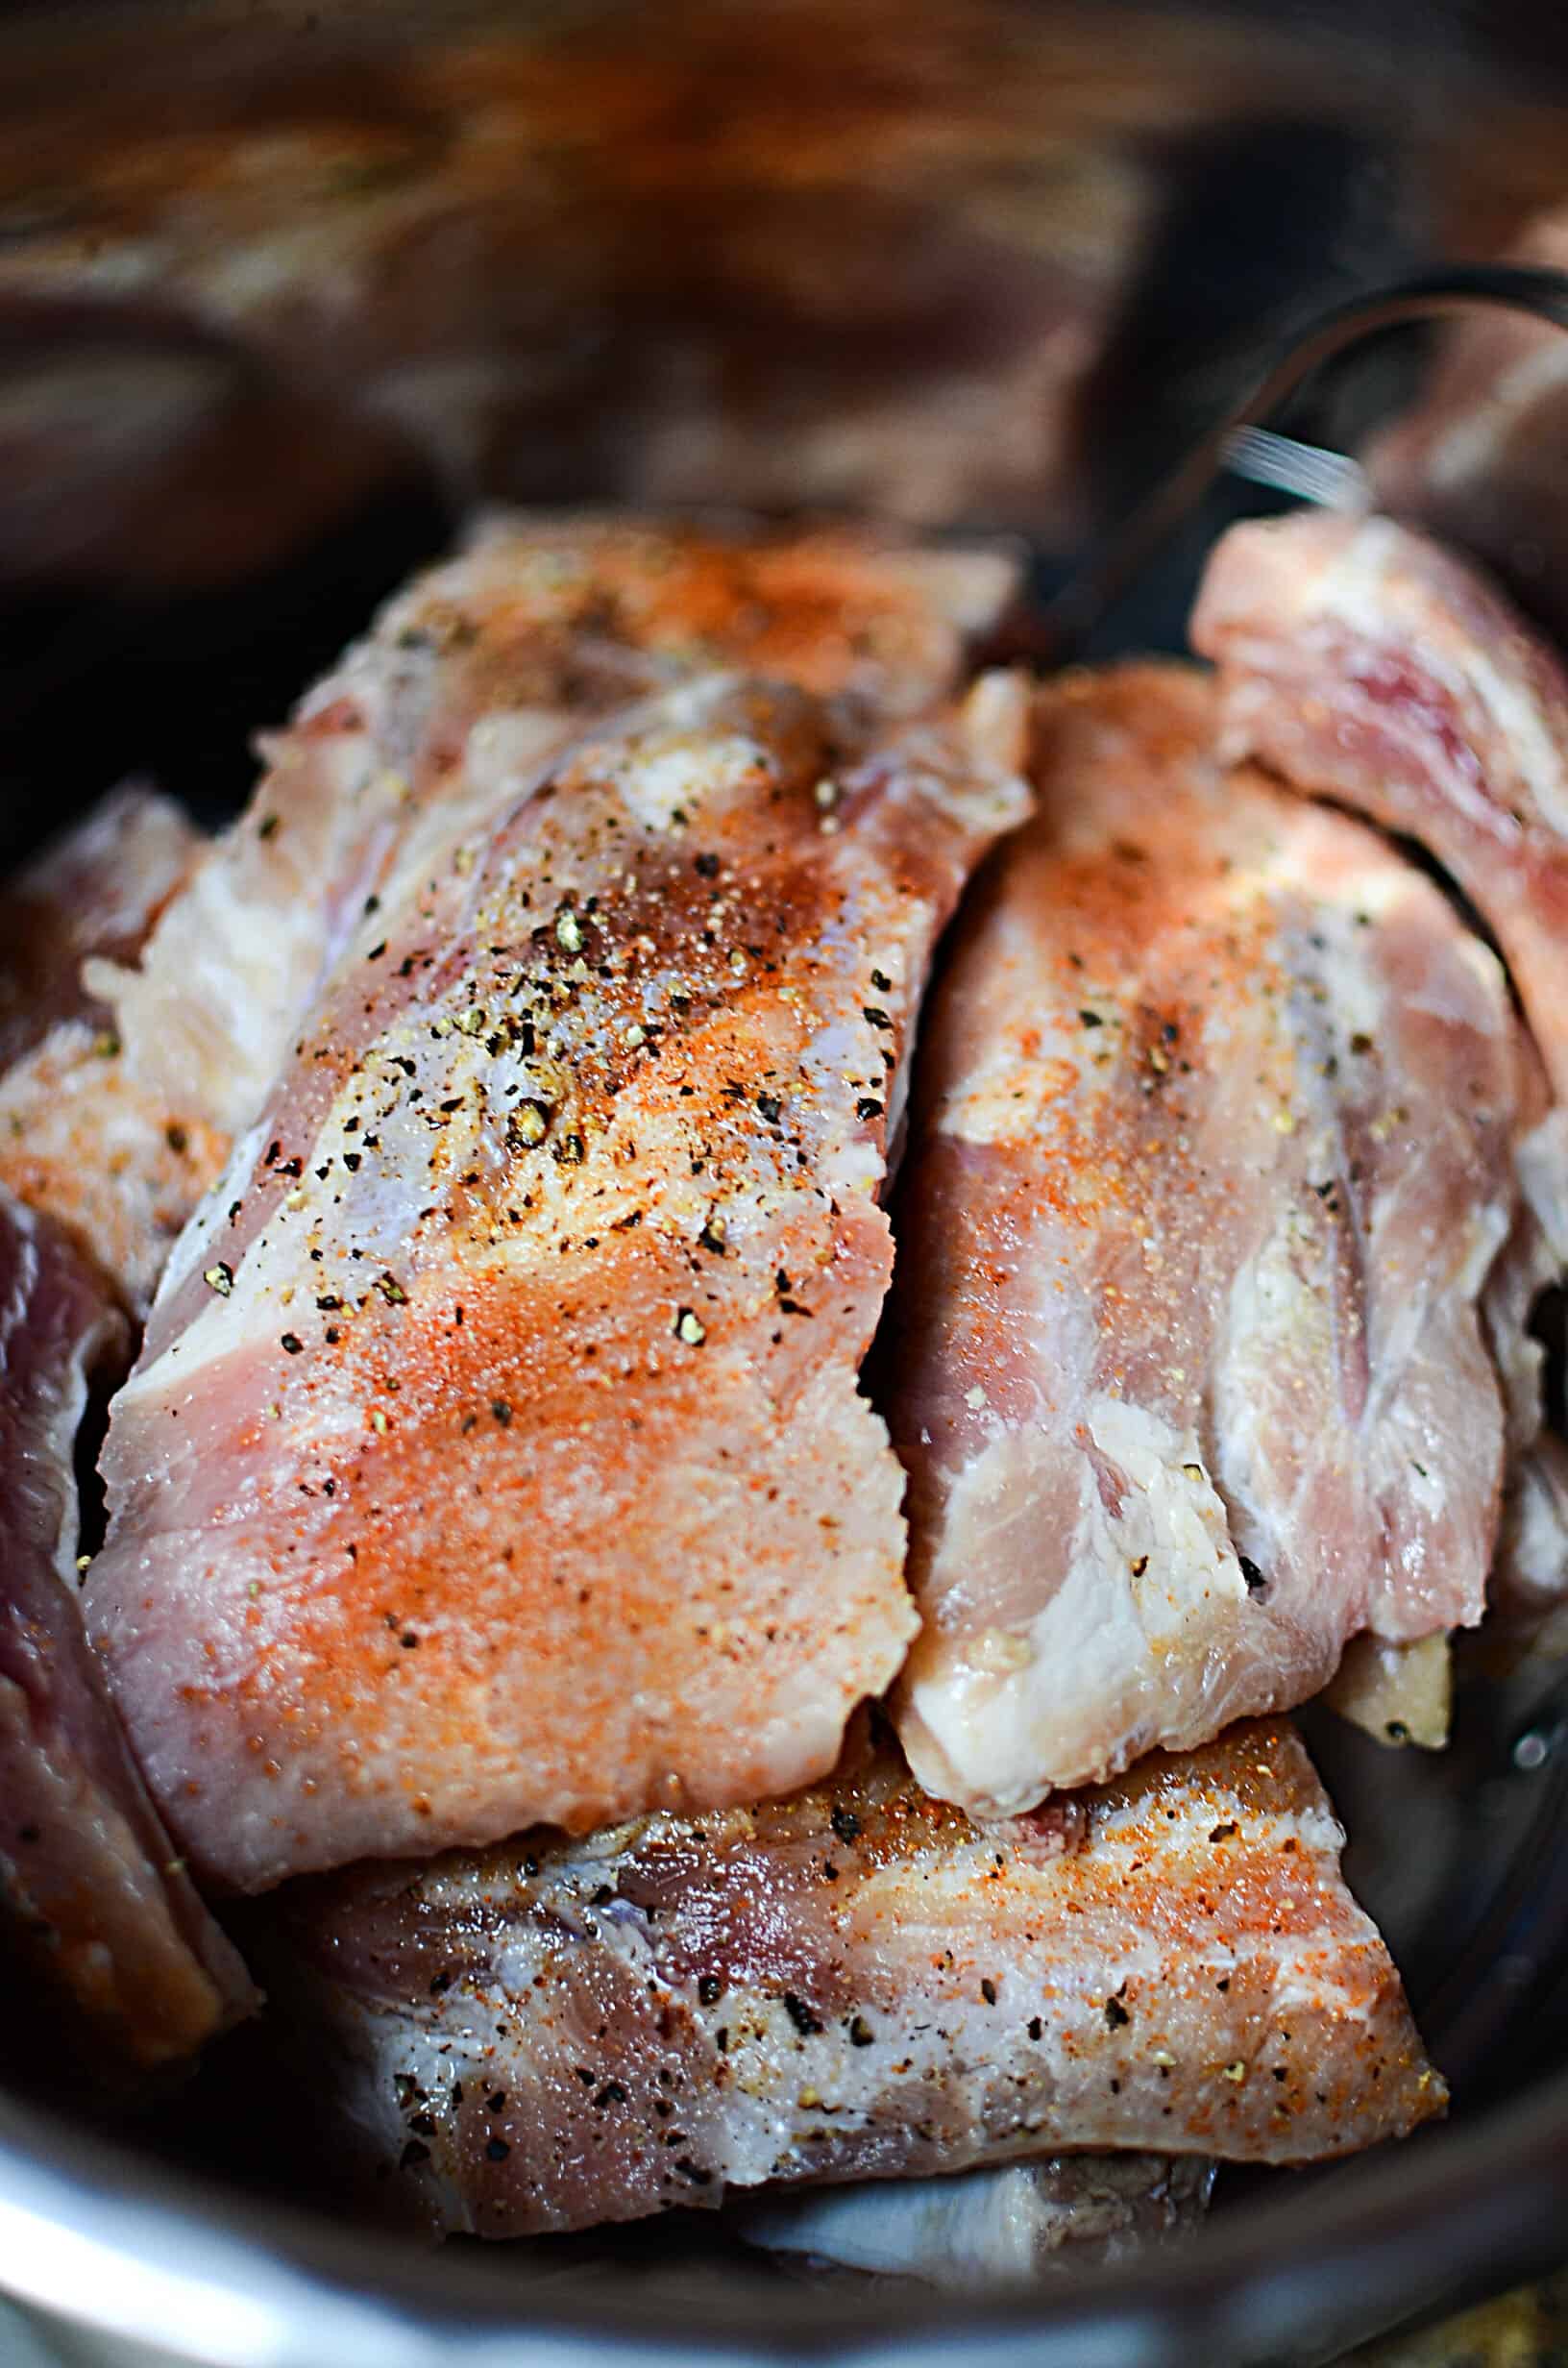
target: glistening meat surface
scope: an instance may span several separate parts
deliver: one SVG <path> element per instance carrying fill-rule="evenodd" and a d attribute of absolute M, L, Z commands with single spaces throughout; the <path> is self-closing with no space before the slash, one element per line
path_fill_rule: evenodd
<path fill-rule="evenodd" d="M 576 1845 L 542 1835 L 412 1869 L 376 1864 L 294 1885 L 248 1913 L 245 1929 L 331 2142 L 358 2157 L 383 2209 L 413 2210 L 435 2230 L 496 2236 L 562 2230 L 723 2200 L 726 2187 L 905 2178 L 1073 2150 L 1151 2150 L 1291 2162 L 1344 2152 L 1405 2132 L 1442 2107 L 1385 1948 L 1338 1874 L 1341 1835 L 1299 1740 L 1287 1728 L 1247 1725 L 1189 1759 L 1153 1758 L 1125 1782 L 1008 1825 L 980 1826 L 919 1790 L 894 1751 L 854 1744 L 836 1777 L 792 1800 L 689 1819 L 660 1814 Z"/>
<path fill-rule="evenodd" d="M 899 1731 L 920 1781 L 975 1811 L 1012 1813 L 1163 1747 L 1197 1745 L 1239 1714 L 1287 1707 L 1320 1689 L 1359 1630 L 1402 1642 L 1481 1617 L 1497 1532 L 1507 1438 L 1494 1352 L 1532 1371 L 1518 1292 L 1479 1304 L 1521 1212 L 1517 1144 L 1545 1092 L 1498 965 L 1429 881 L 1362 826 L 1214 761 L 1213 685 L 1177 667 L 1130 666 L 1041 693 L 1038 712 L 1039 819 L 1001 851 L 968 910 L 928 1024 L 899 1204 L 899 1262 L 884 1364 L 891 1425 L 910 1471 L 911 1576 L 924 1620 L 897 1693 Z"/>
<path fill-rule="evenodd" d="M 1508 963 L 1559 1098 L 1568 1098 L 1568 678 L 1559 660 L 1480 574 L 1425 537 L 1387 519 L 1303 514 L 1232 528 L 1212 557 L 1192 618 L 1193 646 L 1219 666 L 1227 752 L 1254 755 L 1300 788 L 1331 798 L 1419 841 L 1451 874 L 1488 924 Z"/>
<path fill-rule="evenodd" d="M 1255 755 L 1300 789 L 1338 801 L 1419 841 L 1459 883 L 1504 950 L 1558 1102 L 1520 1149 L 1528 1205 L 1488 1294 L 1509 1404 L 1511 1468 L 1497 1578 L 1501 1604 L 1537 1612 L 1568 1589 L 1568 1538 L 1561 1442 L 1540 1435 L 1539 1354 L 1524 1332 L 1533 1298 L 1568 1267 L 1568 680 L 1557 656 L 1478 571 L 1427 538 L 1385 518 L 1355 520 L 1307 514 L 1233 529 L 1213 553 L 1193 617 L 1193 643 L 1218 665 L 1226 752 Z M 1525 342 L 1545 334 L 1556 349 L 1557 335 L 1528 323 Z"/>
<path fill-rule="evenodd" d="M 88 1581 L 89 1619 L 155 1793 L 200 1870 L 242 1889 L 374 1852 L 411 1856 L 551 1820 L 580 1831 L 650 1805 L 721 1805 L 792 1788 L 831 1765 L 851 1706 L 890 1683 L 910 1635 L 897 1462 L 856 1380 L 893 1263 L 879 1191 L 930 951 L 974 861 L 1023 812 L 1021 692 L 1006 677 L 982 678 L 959 709 L 891 727 L 868 722 L 865 701 L 712 674 L 622 710 L 541 770 L 477 779 L 488 743 L 472 720 L 450 763 L 453 836 L 390 869 L 307 1018 L 278 1083 L 170 1266 L 136 1372 L 116 1401 L 104 1464 L 112 1521 Z M 844 677 L 844 616 L 818 612 L 829 678 Z"/>
<path fill-rule="evenodd" d="M 588 720 L 659 689 L 731 668 L 845 697 L 880 714 L 915 712 L 956 681 L 968 639 L 984 635 L 1014 597 L 1017 563 L 998 549 L 922 550 L 846 530 L 777 531 L 737 525 L 724 534 L 632 519 L 496 514 L 455 559 L 425 573 L 385 606 L 369 634 L 302 700 L 288 728 L 259 742 L 267 767 L 245 815 L 163 917 L 136 968 L 103 960 L 89 975 L 111 1008 L 131 1076 L 177 1105 L 183 1120 L 234 1133 L 256 1117 L 310 1003 L 373 900 L 393 901 L 469 827 L 480 829 Z"/>
<path fill-rule="evenodd" d="M 42 1987 L 31 2004 L 63 2003 L 74 2041 L 113 2070 L 154 2071 L 184 2059 L 254 2001 L 239 1960 L 204 1908 L 152 1804 L 123 1737 L 84 1626 L 77 1569 L 78 1510 L 74 1457 L 92 1369 L 125 1360 L 128 1329 L 99 1278 L 53 1225 L 0 1194 L 0 1941 Z"/>

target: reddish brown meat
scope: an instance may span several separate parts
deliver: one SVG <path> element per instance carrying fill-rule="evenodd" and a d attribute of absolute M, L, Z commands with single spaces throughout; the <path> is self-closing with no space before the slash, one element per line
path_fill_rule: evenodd
<path fill-rule="evenodd" d="M 143 1787 L 86 1634 L 79 1592 L 77 1492 L 73 1459 L 91 1372 L 125 1361 L 127 1329 L 99 1280 L 47 1221 L 0 1196 L 0 1937 L 50 1989 L 62 1995 L 86 2044 L 116 2069 L 155 2070 L 183 2060 L 254 2002 L 241 1963 L 200 1901 Z"/>

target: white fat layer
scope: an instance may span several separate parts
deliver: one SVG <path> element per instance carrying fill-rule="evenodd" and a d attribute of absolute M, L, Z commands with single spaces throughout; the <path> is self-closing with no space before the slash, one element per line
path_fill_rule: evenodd
<path fill-rule="evenodd" d="M 1554 1608 L 1568 1595 L 1568 1446 L 1547 1435 L 1517 1462 L 1505 1516 L 1499 1564 L 1513 1603 L 1533 1612 Z"/>
<path fill-rule="evenodd" d="M 1521 1142 L 1515 1158 L 1523 1193 L 1557 1261 L 1568 1267 L 1568 1110 L 1556 1109 L 1540 1122 Z"/>
<path fill-rule="evenodd" d="M 615 784 L 629 811 L 644 828 L 658 833 L 756 788 L 759 779 L 774 771 L 772 760 L 757 741 L 740 732 L 703 741 L 699 747 L 636 748 L 619 757 L 614 768 Z"/>
<path fill-rule="evenodd" d="M 154 1303 L 155 1311 L 165 1304 L 193 1271 L 203 1270 L 220 1259 L 232 1196 L 226 1197 L 225 1187 L 232 1179 L 248 1179 L 261 1151 L 268 1121 L 264 1113 L 235 1144 L 220 1179 L 198 1205 L 166 1264 Z"/>
<path fill-rule="evenodd" d="M 226 1083 L 208 1116 L 214 1123 L 234 1127 L 248 1122 L 276 1069 L 299 996 L 314 981 L 328 949 L 322 912 L 311 898 L 294 893 L 282 898 L 258 897 L 254 851 L 257 825 L 248 815 L 213 851 L 155 931 L 136 972 L 95 959 L 84 966 L 84 984 L 113 1010 L 132 1068 L 149 1083 L 181 1095 L 188 1089 L 188 1073 L 211 1072 L 210 1030 L 222 1030 Z M 380 779 L 367 741 L 346 734 L 338 744 L 319 743 L 310 755 L 312 802 L 327 811 L 363 811 L 364 802 L 378 796 Z M 293 866 L 287 826 L 278 834 L 280 860 Z M 166 980 L 178 974 L 181 993 L 177 1002 L 168 996 Z M 291 826 L 310 827 L 310 816 Z"/>
<path fill-rule="evenodd" d="M 1017 671 L 996 669 L 982 674 L 969 689 L 960 711 L 960 728 L 972 759 L 987 766 L 1020 794 L 1026 811 L 1034 800 L 1022 777 L 1029 754 L 1032 704 L 1031 689 L 1026 678 Z"/>
<path fill-rule="evenodd" d="M 527 789 L 538 767 L 562 741 L 563 722 L 559 711 L 551 708 L 524 707 L 484 714 L 472 725 L 466 740 L 463 772 L 464 805 L 498 806 Z M 454 837 L 449 801 L 436 802 L 437 826 L 444 842 Z"/>
<path fill-rule="evenodd" d="M 1223 1504 L 1204 1464 L 1196 1434 L 1144 1408 L 1101 1393 L 1089 1398 L 1085 1424 L 1120 1501 L 1113 1512 L 1090 1459 L 1073 1443 L 1041 1431 L 1003 1430 L 955 1477 L 931 1584 L 938 1595 L 958 1575 L 1010 1567 L 1034 1524 L 1041 1497 L 1060 1500 L 1063 1468 L 1070 1466 L 1076 1495 L 1071 1533 L 1059 1547 L 1061 1578 L 1025 1626 L 953 1640 L 930 1631 L 912 1656 L 907 1697 L 914 1714 L 905 1739 L 914 1770 L 930 1788 L 985 1814 L 1022 1814 L 1055 1788 L 1094 1779 L 1166 1735 L 1142 1703 L 1160 1703 L 1159 1673 L 1191 1627 L 1248 1597 Z M 1179 1726 L 1184 1703 L 1164 1705 Z"/>
<path fill-rule="evenodd" d="M 872 2273 L 910 2276 L 940 2288 L 958 2290 L 1028 2281 L 1061 2249 L 1075 2242 L 1100 2243 L 1113 2252 L 1137 2243 L 1138 2205 L 1174 2218 L 1173 2165 L 1163 2157 L 1084 2157 L 1005 2165 L 952 2175 L 795 2192 L 771 2192 L 731 2208 L 732 2222 L 745 2240 L 763 2249 L 799 2255 Z M 1213 2174 L 1207 2165 L 1192 2162 L 1174 2174 L 1178 2192 L 1188 2210 L 1202 2210 Z"/>
<path fill-rule="evenodd" d="M 1093 1122 L 1085 1112 L 1085 1097 L 1093 1092 L 1092 1073 L 1097 1061 L 1108 1076 L 1117 1057 L 1115 1015 L 1108 1009 L 1104 1025 L 1094 1036 L 1094 1051 L 1087 1051 L 1084 1029 L 1042 1012 L 1031 1029 L 1030 1051 L 1025 1055 L 999 1030 L 965 1073 L 962 1084 L 943 1097 L 934 1120 L 942 1132 L 978 1146 L 1022 1145 L 1036 1140 L 1050 1123 L 1052 1108 L 1071 1101 L 1074 1129 L 1088 1132 Z M 1013 928 L 1016 918 L 1009 914 L 999 927 Z"/>

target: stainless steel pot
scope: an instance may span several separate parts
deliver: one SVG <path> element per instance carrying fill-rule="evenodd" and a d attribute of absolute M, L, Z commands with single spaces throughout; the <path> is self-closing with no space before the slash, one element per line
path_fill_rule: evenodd
<path fill-rule="evenodd" d="M 1522 4 L 1471 17 L 1394 0 L 1311 9 L 1051 6 L 1044 0 L 696 0 L 646 11 L 610 0 L 415 8 L 342 0 L 242 8 L 120 4 L 17 13 L 0 32 L 0 702 L 5 855 L 130 766 L 147 763 L 214 815 L 243 790 L 248 728 L 271 716 L 475 497 L 836 504 L 1026 531 L 1048 583 L 1213 413 L 1256 346 L 1323 301 L 1435 256 L 1494 253 L 1535 206 L 1567 194 L 1568 32 Z M 55 2066 L 27 2063 L 0 2106 L 0 2289 L 45 2311 L 68 2360 L 106 2338 L 214 2368 L 470 2368 L 588 2359 L 936 2356 L 1112 2368 L 1316 2361 L 1394 2322 L 1558 2265 L 1568 2249 L 1568 1775 L 1553 1671 L 1526 1666 L 1507 1681 L 1474 1670 L 1448 1756 L 1389 1755 L 1326 1724 L 1312 1739 L 1352 1835 L 1351 1876 L 1388 1933 L 1457 2102 L 1451 2123 L 1392 2156 L 1312 2174 L 1232 2178 L 1197 2240 L 1130 2270 L 1067 2269 L 1028 2298 L 953 2306 L 869 2285 L 795 2283 L 690 2221 L 619 2241 L 423 2254 L 333 2211 L 329 2165 L 265 2164 L 210 2083 L 181 2116 L 121 2134 L 51 2102 Z M 1122 642 L 1175 638 L 1200 529 L 1118 622 Z M 1398 396 L 1410 358 L 1390 356 L 1331 402 L 1341 432 Z"/>

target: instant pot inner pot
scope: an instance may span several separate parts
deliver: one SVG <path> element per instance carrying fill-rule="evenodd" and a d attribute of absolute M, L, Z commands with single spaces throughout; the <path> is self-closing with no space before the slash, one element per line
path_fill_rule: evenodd
<path fill-rule="evenodd" d="M 277 719 L 407 572 L 441 550 L 476 495 L 625 503 L 680 483 L 665 462 L 640 486 L 638 460 L 670 450 L 619 397 L 600 432 L 551 398 L 514 404 L 500 440 L 458 463 L 423 434 L 417 405 L 355 430 L 355 385 L 313 358 L 308 387 L 233 326 L 192 332 L 188 305 L 124 302 L 86 276 L 69 295 L 6 283 L 0 249 L 0 513 L 28 525 L 1 542 L 0 858 L 11 863 L 125 774 L 145 771 L 215 825 L 236 809 L 253 778 L 252 730 Z M 1041 180 L 1020 172 L 1017 76 L 1039 41 L 1041 140 L 1062 149 L 1061 187 L 1101 185 L 1067 167 L 1089 151 L 1139 190 L 1115 233 L 1075 233 L 1091 347 L 1061 416 L 1057 480 L 1033 511 L 980 471 L 941 525 L 1024 525 L 1044 593 L 1244 382 L 1249 352 L 1325 302 L 1429 258 L 1451 233 L 1455 199 L 1432 165 L 1453 147 L 1466 71 L 1490 103 L 1508 88 L 1507 62 L 1465 54 L 1457 15 L 1345 11 L 1284 29 L 1241 9 L 1185 23 L 1177 11 L 1090 12 L 994 7 L 886 15 L 848 41 L 842 73 L 874 84 L 880 39 L 892 111 L 920 110 L 939 185 L 942 143 L 969 138 L 1001 245 L 1058 235 Z M 1498 1673 L 1483 1644 L 1462 1656 L 1455 1738 L 1446 1755 L 1384 1750 L 1326 1714 L 1307 1714 L 1308 1739 L 1352 1838 L 1346 1871 L 1389 1941 L 1455 2104 L 1450 2125 L 1411 2140 L 1412 2158 L 1465 2146 L 1472 2126 L 1568 2060 L 1568 1771 L 1564 1698 L 1549 1668 Z M 195 2172 L 211 2195 L 341 2213 L 330 2165 L 295 2147 L 293 2100 L 273 2070 L 256 2080 L 256 2035 L 241 2032 L 211 2053 L 191 2088 L 112 2141 L 110 2177 Z M 785 367 L 776 332 L 811 324 L 837 347 L 821 384 L 850 383 L 829 290 L 785 300 L 772 256 L 751 281 L 734 219 L 724 268 L 687 257 L 680 304 L 705 289 L 717 308 L 707 346 L 684 318 L 666 330 L 651 294 L 631 305 L 614 370 L 647 373 L 710 439 L 722 435 L 727 384 L 744 417 L 757 372 Z M 733 2247 L 706 2214 L 677 2213 L 655 2224 L 508 2249 L 500 2268 L 536 2306 L 651 2309 L 665 2291 L 754 2333 L 759 2281 L 779 2288 L 791 2274 Z M 130 391 L 179 382 L 201 415 L 204 458 L 168 474 L 168 509 L 110 537 L 78 443 L 50 508 L 51 406 L 84 402 L 94 432 Z M 314 91 L 353 89 L 333 61 L 367 40 L 377 54 L 364 108 L 395 117 L 411 37 L 330 12 L 314 56 L 227 26 L 246 97 L 218 73 L 207 97 L 235 126 L 285 107 L 291 71 Z M 1177 647 L 1200 556 L 1218 526 L 1259 498 L 1229 487 L 1171 548 L 1109 625 L 1091 654 Z M 774 171 L 794 95 L 732 71 L 661 129 L 699 200 L 702 155 L 729 146 L 747 108 L 769 126 L 758 172 Z M 1411 385 L 1423 349 L 1408 336 L 1346 364 L 1303 414 L 1306 432 L 1350 440 Z M 942 42 L 993 46 L 998 155 L 987 165 L 969 70 L 961 136 L 943 89 Z M 89 2102 L 61 2108 L 59 2067 L 30 2046 L 19 2009 L 5 2047 L 14 2092 L 87 2136 L 99 2129 Z M 1218 2220 L 1355 2179 L 1344 2170 L 1222 2175 Z M 12 99 L 69 128 L 74 104 L 65 48 L 21 70 Z M 649 39 L 610 10 L 542 12 L 604 61 Z M 170 136 L 201 106 L 205 35 L 192 32 L 190 67 L 164 74 Z M 725 489 L 774 510 L 788 505 L 771 468 L 748 482 L 744 442 Z M 1531 172 L 1515 157 L 1497 163 L 1496 218 L 1522 205 Z M 1313 72 L 1262 71 L 1262 50 L 1288 33 Z M 1090 52 L 1099 62 L 1087 119 L 1076 112 L 1069 66 Z M 799 58 L 802 145 L 824 62 Z M 882 402 L 897 374 L 874 349 L 857 367 Z M 894 416 L 884 443 L 918 472 L 939 446 L 896 439 Z M 753 220 L 787 241 L 791 217 L 762 191 Z M 936 65 L 923 80 L 911 62 L 927 18 Z M 679 216 L 699 249 L 711 229 L 695 201 Z M 1188 60 L 1175 89 L 1148 77 L 1172 57 Z M 627 2272 L 618 2302 L 596 2273 L 609 2260 Z M 851 499 L 887 481 L 848 467 Z M 1156 64 L 1139 63 L 1135 32 L 1148 25 Z M 385 306 L 411 306 L 410 280 L 392 281 Z M 918 388 L 923 352 L 910 333 L 905 365 Z M 257 504 L 256 476 L 295 498 Z M 119 40 L 138 11 L 100 19 Z M 940 197 L 917 229 L 939 236 Z M 868 167 L 888 177 L 893 137 Z M 197 557 L 153 566 L 154 547 Z"/>

